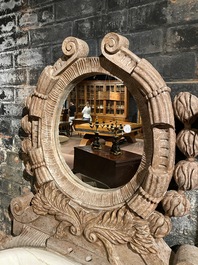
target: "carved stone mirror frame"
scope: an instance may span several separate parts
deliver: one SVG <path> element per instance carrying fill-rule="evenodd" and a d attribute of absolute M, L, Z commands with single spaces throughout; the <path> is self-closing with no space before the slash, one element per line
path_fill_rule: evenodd
<path fill-rule="evenodd" d="M 72 256 L 77 261 L 82 251 L 91 253 L 92 264 L 132 264 L 127 262 L 136 256 L 141 257 L 142 264 L 168 264 L 170 250 L 163 256 L 160 251 L 167 247 L 162 238 L 171 230 L 171 224 L 169 218 L 155 210 L 167 191 L 172 175 L 174 167 L 175 143 L 174 118 L 170 94 L 170 90 L 160 75 L 149 62 L 138 57 L 128 49 L 129 43 L 126 38 L 115 33 L 109 33 L 103 39 L 101 45 L 102 55 L 98 57 L 88 57 L 88 46 L 84 41 L 71 37 L 65 39 L 62 46 L 64 56 L 57 61 L 53 66 L 47 66 L 40 76 L 36 90 L 27 100 L 28 114 L 22 119 L 22 126 L 27 135 L 22 144 L 23 151 L 26 155 L 25 164 L 26 170 L 35 180 L 35 192 L 28 195 L 25 200 L 25 206 L 21 206 L 22 201 L 16 200 L 12 202 L 11 207 L 15 220 L 15 233 L 22 237 L 24 227 L 42 232 L 42 239 L 39 244 L 35 238 L 34 245 L 46 246 L 64 254 L 71 255 L 59 244 L 73 244 L 77 254 Z M 123 81 L 136 101 L 142 118 L 144 138 L 144 151 L 140 165 L 136 173 L 126 185 L 113 189 L 99 189 L 88 185 L 80 181 L 72 172 L 65 162 L 60 150 L 58 135 L 58 125 L 62 107 L 65 100 L 75 85 L 85 78 L 97 74 L 111 75 Z M 48 228 L 43 224 L 48 222 Z M 29 245 L 34 244 L 29 240 Z"/>

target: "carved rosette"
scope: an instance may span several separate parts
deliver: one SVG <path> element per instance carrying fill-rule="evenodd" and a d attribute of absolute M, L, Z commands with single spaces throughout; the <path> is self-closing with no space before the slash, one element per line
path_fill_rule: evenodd
<path fill-rule="evenodd" d="M 177 136 L 177 145 L 181 152 L 186 156 L 186 160 L 179 161 L 175 167 L 174 178 L 180 190 L 184 190 L 197 189 L 198 187 L 197 179 L 198 171 L 198 164 L 197 160 L 198 152 L 198 130 L 192 127 L 193 123 L 197 120 L 198 116 L 198 98 L 195 96 L 187 92 L 181 92 L 175 97 L 174 102 L 174 107 L 175 113 L 177 117 L 184 125 L 184 129 L 179 132 Z"/>

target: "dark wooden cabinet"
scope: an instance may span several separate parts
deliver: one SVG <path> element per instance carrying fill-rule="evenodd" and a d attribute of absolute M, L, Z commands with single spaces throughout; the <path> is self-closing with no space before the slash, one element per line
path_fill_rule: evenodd
<path fill-rule="evenodd" d="M 110 147 L 103 146 L 101 150 L 94 150 L 90 144 L 86 146 L 82 146 L 74 147 L 74 162 L 73 173 L 80 173 L 86 176 L 92 180 L 96 181 L 98 187 L 105 187 L 113 188 L 121 186 L 125 184 L 130 181 L 130 180 L 134 175 L 137 170 L 141 160 L 141 155 L 126 151 L 122 150 L 122 154 L 117 156 L 110 153 Z"/>

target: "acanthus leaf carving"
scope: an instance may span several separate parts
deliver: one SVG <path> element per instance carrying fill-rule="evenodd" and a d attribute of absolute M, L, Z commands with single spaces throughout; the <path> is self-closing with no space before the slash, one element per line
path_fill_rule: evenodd
<path fill-rule="evenodd" d="M 138 217 L 135 217 L 126 207 L 122 207 L 122 208 L 107 212 L 103 213 L 96 218 L 91 220 L 85 228 L 84 233 L 87 239 L 91 242 L 95 242 L 98 240 L 100 240 L 106 245 L 106 242 L 110 242 L 107 245 L 112 244 L 125 244 L 129 243 L 132 249 L 136 252 L 140 254 L 156 253 L 155 245 L 154 240 L 150 233 L 149 227 L 147 222 Z"/>
<path fill-rule="evenodd" d="M 53 181 L 51 181 L 44 184 L 39 191 L 35 196 L 32 201 L 33 208 L 36 213 L 38 214 L 45 215 L 47 214 L 54 215 L 57 220 L 61 222 L 60 223 L 57 229 L 56 236 L 57 238 L 61 238 L 64 237 L 66 228 L 69 227 L 71 233 L 75 235 L 79 235 L 82 233 L 82 229 L 83 217 L 82 212 L 77 212 L 74 207 L 73 207 L 69 204 L 70 200 L 70 199 L 65 196 L 62 192 L 57 189 Z"/>

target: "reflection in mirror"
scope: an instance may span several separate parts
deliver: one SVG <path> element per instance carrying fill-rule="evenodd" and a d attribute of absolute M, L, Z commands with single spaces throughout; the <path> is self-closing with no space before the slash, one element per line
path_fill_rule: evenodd
<path fill-rule="evenodd" d="M 143 150 L 143 139 L 141 118 L 135 100 L 121 80 L 116 79 L 110 76 L 102 75 L 98 75 L 86 79 L 81 82 L 73 89 L 64 103 L 61 114 L 59 126 L 59 137 L 62 154 L 67 164 L 76 176 L 86 183 L 95 187 L 107 189 L 119 187 L 126 184 L 133 176 L 136 172 L 140 163 Z"/>

